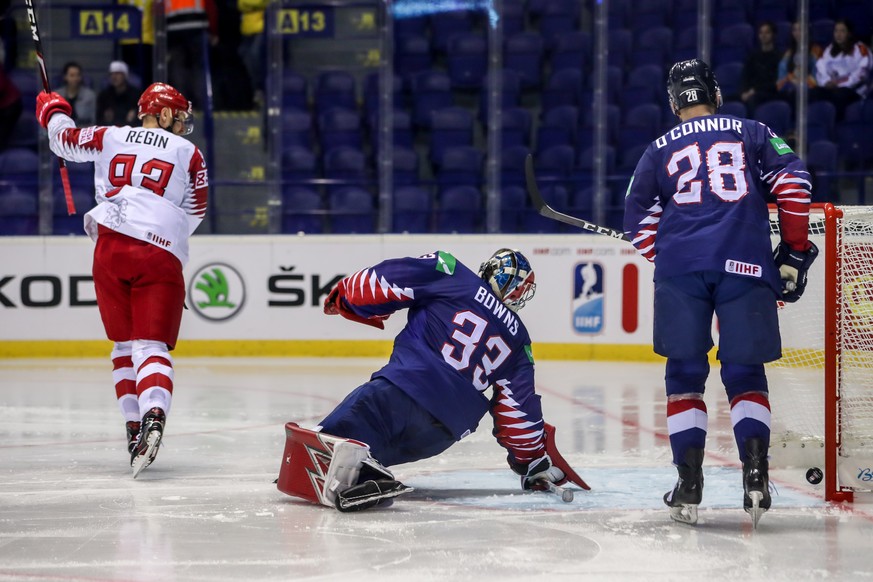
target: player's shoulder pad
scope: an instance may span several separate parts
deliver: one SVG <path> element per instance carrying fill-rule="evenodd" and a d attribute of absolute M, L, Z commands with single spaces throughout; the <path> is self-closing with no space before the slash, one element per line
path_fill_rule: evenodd
<path fill-rule="evenodd" d="M 435 259 L 435 269 L 440 272 L 450 276 L 454 274 L 457 263 L 457 261 L 453 255 L 447 252 L 441 251 L 436 251 L 436 252 L 423 255 L 418 258 L 423 259 Z"/>

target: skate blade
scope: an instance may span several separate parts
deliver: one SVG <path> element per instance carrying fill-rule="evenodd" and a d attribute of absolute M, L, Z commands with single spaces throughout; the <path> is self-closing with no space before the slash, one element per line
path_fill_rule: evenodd
<path fill-rule="evenodd" d="M 670 515 L 673 520 L 682 523 L 693 525 L 697 523 L 698 519 L 698 506 L 695 504 L 685 504 L 674 507 L 670 507 Z"/>
<path fill-rule="evenodd" d="M 763 499 L 763 493 L 758 491 L 754 491 L 747 493 L 752 502 L 752 507 L 748 508 L 745 508 L 745 511 L 750 514 L 753 522 L 753 529 L 757 529 L 758 523 L 763 514 L 767 511 L 765 508 L 761 508 L 760 504 Z"/>
<path fill-rule="evenodd" d="M 161 441 L 162 435 L 159 431 L 152 431 L 147 437 L 147 447 L 145 452 L 137 457 L 132 464 L 133 479 L 136 479 L 140 472 L 151 464 L 156 456 Z"/>

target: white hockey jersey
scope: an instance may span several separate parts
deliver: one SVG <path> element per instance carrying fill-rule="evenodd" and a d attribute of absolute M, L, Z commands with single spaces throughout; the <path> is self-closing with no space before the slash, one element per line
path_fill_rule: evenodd
<path fill-rule="evenodd" d="M 61 113 L 52 116 L 48 129 L 51 150 L 59 157 L 72 162 L 94 162 L 97 206 L 85 215 L 84 229 L 94 241 L 98 237 L 98 224 L 131 237 L 151 243 L 172 253 L 185 265 L 188 259 L 188 239 L 203 219 L 207 205 L 208 176 L 205 162 L 199 149 L 186 139 L 159 128 L 126 127 L 95 127 L 77 128 L 70 117 Z"/>

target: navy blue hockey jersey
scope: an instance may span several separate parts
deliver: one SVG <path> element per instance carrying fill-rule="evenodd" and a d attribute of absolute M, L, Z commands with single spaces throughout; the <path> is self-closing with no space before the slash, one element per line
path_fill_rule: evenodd
<path fill-rule="evenodd" d="M 408 323 L 395 339 L 393 352 L 387 365 L 372 375 L 391 381 L 437 418 L 459 439 L 475 430 L 482 417 L 490 410 L 494 418 L 494 436 L 518 463 L 527 463 L 545 454 L 541 404 L 534 386 L 534 367 L 529 335 L 518 315 L 503 304 L 479 276 L 446 252 L 437 252 L 417 258 L 390 259 L 346 277 L 337 284 L 344 307 L 360 318 L 377 321 L 400 309 L 408 308 Z M 495 390 L 490 402 L 483 393 L 490 387 Z"/>
<path fill-rule="evenodd" d="M 782 284 L 772 256 L 767 198 L 772 194 L 778 207 L 783 241 L 793 249 L 804 251 L 809 248 L 807 230 L 811 183 L 806 166 L 783 140 L 760 122 L 723 115 L 709 115 L 682 122 L 650 145 L 638 163 L 627 191 L 624 225 L 625 232 L 642 255 L 656 263 L 656 279 L 698 271 L 718 271 L 764 280 L 779 294 Z"/>

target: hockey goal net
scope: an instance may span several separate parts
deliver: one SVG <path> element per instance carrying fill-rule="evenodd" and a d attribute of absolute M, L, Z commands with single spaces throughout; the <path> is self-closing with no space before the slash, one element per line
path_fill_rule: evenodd
<path fill-rule="evenodd" d="M 767 371 L 774 414 L 772 448 L 773 460 L 781 454 L 778 448 L 800 450 L 803 461 L 824 469 L 825 498 L 830 501 L 851 501 L 855 491 L 873 491 L 873 207 L 824 205 L 814 205 L 810 213 L 809 236 L 821 252 L 810 270 L 807 288 L 799 302 L 782 305 L 779 312 L 783 349 L 783 359 L 768 365 Z M 774 245 L 780 240 L 775 208 L 771 213 L 771 232 Z"/>

